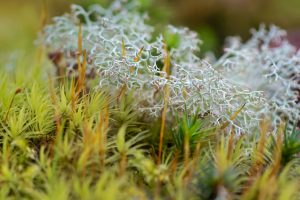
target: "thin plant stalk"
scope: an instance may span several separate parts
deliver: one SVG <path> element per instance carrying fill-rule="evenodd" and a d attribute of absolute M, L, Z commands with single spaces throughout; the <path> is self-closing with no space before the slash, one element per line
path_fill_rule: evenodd
<path fill-rule="evenodd" d="M 166 117 L 168 106 L 168 102 L 170 94 L 170 88 L 168 84 L 168 82 L 165 86 L 164 91 L 164 104 L 162 114 L 161 124 L 160 133 L 159 149 L 158 158 L 158 164 L 162 163 L 161 162 L 162 152 L 164 135 L 165 129 Z M 170 73 L 170 56 L 166 46 L 165 44 L 165 51 L 164 64 L 163 71 L 167 74 L 167 78 L 169 79 Z"/>
<path fill-rule="evenodd" d="M 6 122 L 10 111 L 11 109 L 16 95 L 20 93 L 22 90 L 23 89 L 20 88 L 16 89 L 16 91 L 14 93 L 9 105 L 9 107 L 6 113 L 4 120 Z"/>

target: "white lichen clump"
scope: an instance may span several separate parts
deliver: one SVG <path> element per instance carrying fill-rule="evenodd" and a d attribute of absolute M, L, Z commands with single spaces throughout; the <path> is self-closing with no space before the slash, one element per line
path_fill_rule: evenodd
<path fill-rule="evenodd" d="M 169 111 L 181 111 L 186 109 L 191 113 L 209 114 L 216 125 L 228 121 L 238 134 L 249 132 L 255 128 L 262 116 L 256 111 L 261 111 L 266 105 L 260 91 L 256 91 L 251 88 L 245 89 L 237 84 L 232 83 L 225 78 L 208 63 L 200 59 L 195 54 L 199 49 L 199 41 L 197 34 L 185 28 L 168 27 L 168 33 L 178 36 L 178 44 L 167 53 L 163 36 L 153 37 L 154 28 L 145 24 L 146 15 L 142 16 L 133 10 L 134 4 L 126 7 L 117 0 L 108 10 L 98 6 L 93 6 L 87 11 L 76 5 L 72 5 L 72 12 L 63 16 L 54 18 L 54 24 L 45 27 L 43 42 L 48 47 L 49 51 L 59 51 L 69 58 L 70 52 L 76 52 L 79 21 L 82 20 L 83 47 L 87 52 L 90 62 L 89 67 L 96 69 L 100 82 L 99 87 L 109 87 L 111 91 L 121 91 L 124 87 L 128 91 L 134 91 L 138 110 L 151 116 L 159 116 L 164 104 L 164 94 L 167 84 L 170 90 L 168 101 Z M 168 56 L 170 57 L 170 75 L 161 69 Z M 246 104 L 235 120 L 229 118 L 244 104 Z"/>
<path fill-rule="evenodd" d="M 274 126 L 287 121 L 293 126 L 299 120 L 300 104 L 297 102 L 300 89 L 299 79 L 300 71 L 300 51 L 297 51 L 295 47 L 290 44 L 287 39 L 286 32 L 273 25 L 268 31 L 263 24 L 258 31 L 252 29 L 252 38 L 245 43 L 241 43 L 239 38 L 230 38 L 228 46 L 225 50 L 225 53 L 216 64 L 216 67 L 230 80 L 244 88 L 247 88 L 252 91 L 262 91 L 264 96 L 267 100 L 268 105 L 262 108 L 259 112 L 264 114 L 270 117 Z"/>

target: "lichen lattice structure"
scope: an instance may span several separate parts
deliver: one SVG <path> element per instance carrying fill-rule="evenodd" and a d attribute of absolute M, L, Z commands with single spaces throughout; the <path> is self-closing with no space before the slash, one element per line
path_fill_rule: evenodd
<path fill-rule="evenodd" d="M 214 123 L 219 124 L 229 120 L 230 127 L 235 129 L 237 134 L 249 132 L 258 125 L 260 117 L 256 112 L 264 107 L 265 101 L 260 92 L 245 89 L 237 84 L 232 83 L 224 77 L 208 63 L 196 56 L 200 41 L 197 34 L 186 28 L 166 27 L 168 34 L 175 35 L 179 43 L 174 47 L 168 50 L 163 35 L 153 36 L 154 27 L 146 24 L 147 15 L 141 14 L 135 11 L 135 4 L 131 2 L 130 6 L 124 4 L 120 1 L 116 1 L 107 9 L 97 6 L 93 6 L 87 11 L 77 5 L 72 5 L 72 12 L 63 16 L 54 18 L 54 23 L 44 29 L 45 36 L 40 40 L 48 47 L 49 51 L 61 51 L 67 58 L 69 53 L 77 50 L 78 23 L 82 23 L 83 46 L 92 62 L 88 67 L 96 69 L 99 80 L 99 87 L 110 87 L 111 92 L 125 88 L 135 93 L 137 110 L 150 116 L 159 116 L 164 104 L 164 88 L 168 86 L 170 93 L 168 100 L 169 112 L 186 110 L 190 113 L 209 113 Z M 162 70 L 165 57 L 169 57 L 171 69 L 169 74 Z M 232 114 L 245 104 L 245 106 L 235 120 L 231 118 Z"/>
<path fill-rule="evenodd" d="M 234 83 L 239 85 L 252 91 L 262 91 L 264 96 L 267 101 L 267 106 L 264 106 L 259 112 L 268 116 L 270 116 L 273 126 L 278 126 L 280 123 L 287 122 L 293 127 L 299 119 L 300 109 L 300 105 L 298 101 L 300 88 L 299 79 L 300 81 L 300 52 L 292 45 L 288 42 L 286 31 L 283 30 L 273 25 L 268 29 L 262 24 L 258 30 L 252 30 L 252 37 L 243 44 L 238 37 L 229 38 L 228 45 L 225 49 L 225 54 L 219 59 L 215 65 L 218 70 L 226 77 L 230 78 Z"/>

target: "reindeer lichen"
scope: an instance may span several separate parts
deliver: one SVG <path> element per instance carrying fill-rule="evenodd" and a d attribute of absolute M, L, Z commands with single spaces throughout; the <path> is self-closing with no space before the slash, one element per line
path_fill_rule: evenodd
<path fill-rule="evenodd" d="M 168 34 L 176 36 L 176 44 L 168 49 L 163 35 L 153 36 L 154 27 L 144 23 L 148 15 L 142 15 L 130 8 L 123 6 L 120 1 L 116 1 L 110 8 L 106 9 L 99 6 L 93 6 L 87 11 L 77 5 L 73 5 L 71 13 L 63 16 L 54 18 L 54 24 L 45 27 L 45 35 L 43 42 L 50 51 L 60 51 L 68 59 L 68 63 L 76 63 L 76 58 L 69 55 L 77 50 L 77 39 L 79 23 L 82 23 L 83 46 L 90 60 L 88 68 L 95 68 L 100 79 L 99 87 L 109 86 L 113 92 L 119 90 L 124 87 L 128 90 L 134 91 L 138 104 L 136 108 L 141 112 L 146 113 L 150 116 L 159 116 L 164 104 L 164 89 L 167 84 L 171 92 L 167 102 L 171 111 L 181 111 L 186 109 L 191 113 L 199 112 L 203 114 L 208 113 L 212 116 L 213 121 L 216 125 L 228 120 L 237 133 L 248 132 L 257 126 L 261 116 L 256 112 L 262 110 L 265 104 L 265 100 L 259 91 L 251 91 L 229 81 L 213 68 L 210 64 L 196 56 L 200 41 L 196 33 L 186 28 L 167 27 Z M 169 75 L 162 69 L 163 64 L 167 56 L 169 56 L 171 68 Z M 232 120 L 231 115 L 240 108 L 244 103 L 245 107 L 236 119 Z"/>
<path fill-rule="evenodd" d="M 299 120 L 299 114 L 300 104 L 297 103 L 300 87 L 299 83 L 300 65 L 300 52 L 292 45 L 288 42 L 285 31 L 275 26 L 270 26 L 269 30 L 263 25 L 257 30 L 252 30 L 252 38 L 245 43 L 241 43 L 238 37 L 230 38 L 228 46 L 225 50 L 225 54 L 220 58 L 216 64 L 216 67 L 228 78 L 237 84 L 252 91 L 262 91 L 264 96 L 267 101 L 267 105 L 257 112 L 270 117 L 274 126 L 286 121 L 293 125 Z"/>

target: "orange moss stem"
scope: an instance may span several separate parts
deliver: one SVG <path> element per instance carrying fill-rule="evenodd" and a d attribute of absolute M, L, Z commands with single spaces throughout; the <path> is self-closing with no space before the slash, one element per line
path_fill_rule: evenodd
<path fill-rule="evenodd" d="M 164 104 L 162 114 L 161 126 L 160 131 L 159 151 L 158 154 L 158 164 L 162 163 L 161 162 L 162 153 L 163 145 L 164 133 L 165 131 L 166 117 L 168 106 L 168 102 L 170 94 L 170 88 L 168 84 L 168 82 L 165 86 L 164 91 Z M 169 79 L 170 73 L 170 64 L 171 64 L 170 60 L 170 56 L 166 45 L 165 46 L 165 50 L 164 65 L 163 69 L 167 76 L 167 79 Z"/>

